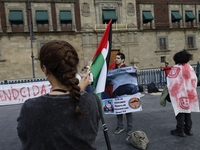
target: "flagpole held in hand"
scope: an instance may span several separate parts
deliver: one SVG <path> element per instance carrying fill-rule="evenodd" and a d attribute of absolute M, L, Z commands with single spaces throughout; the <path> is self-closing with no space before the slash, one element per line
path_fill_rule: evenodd
<path fill-rule="evenodd" d="M 112 19 L 111 19 L 107 26 L 107 27 L 101 40 L 95 53 L 91 63 L 90 66 L 90 70 L 93 75 L 94 79 L 93 86 L 94 84 L 95 90 L 96 96 L 98 95 L 100 99 L 100 96 L 103 91 L 104 93 L 105 87 L 107 74 L 110 57 L 112 42 Z M 108 150 L 111 150 L 111 145 L 109 139 L 107 129 L 108 131 L 108 129 L 104 120 L 103 115 L 102 108 L 102 104 L 99 100 L 98 104 L 99 106 L 99 111 L 101 119 L 103 130 L 107 146 Z"/>
<path fill-rule="evenodd" d="M 111 147 L 111 145 L 109 140 L 108 131 L 107 133 L 108 129 L 107 126 L 104 120 L 102 109 L 102 104 L 100 100 L 97 101 L 97 102 L 100 116 L 102 124 L 104 135 L 106 143 L 108 150 L 112 150 Z M 95 94 L 94 93 L 95 97 L 99 97 Z"/>

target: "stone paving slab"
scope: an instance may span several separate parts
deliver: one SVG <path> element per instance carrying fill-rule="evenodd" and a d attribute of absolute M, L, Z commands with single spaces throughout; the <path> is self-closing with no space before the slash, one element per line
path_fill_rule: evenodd
<path fill-rule="evenodd" d="M 159 104 L 159 99 L 160 95 L 144 94 L 146 95 L 141 98 L 143 111 L 133 113 L 134 125 L 134 131 L 140 130 L 145 132 L 150 141 L 148 145 L 146 150 L 200 150 L 200 113 L 192 113 L 193 126 L 192 130 L 194 134 L 193 136 L 179 137 L 170 135 L 170 130 L 175 129 L 176 123 L 174 112 L 170 103 L 167 102 L 167 106 L 163 107 Z M 19 115 L 22 103 L 17 105 L 0 106 L 0 150 L 18 150 L 22 147 L 19 139 L 18 139 L 16 127 L 18 122 L 16 120 Z M 124 126 L 125 130 L 121 133 L 119 135 L 115 135 L 113 132 L 116 127 L 116 115 L 106 114 L 108 115 L 104 115 L 105 121 L 108 127 L 108 133 L 111 144 L 113 150 L 139 150 L 128 143 L 127 145 L 126 138 L 128 137 L 126 133 L 126 118 L 124 114 Z M 98 150 L 105 150 L 107 149 L 105 140 L 101 125 L 101 121 L 100 123 L 99 130 L 97 138 L 95 143 Z M 200 98 L 200 88 L 197 89 L 199 100 Z"/>

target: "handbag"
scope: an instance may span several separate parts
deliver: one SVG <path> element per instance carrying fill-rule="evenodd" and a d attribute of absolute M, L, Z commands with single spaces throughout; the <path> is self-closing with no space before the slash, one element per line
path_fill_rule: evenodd
<path fill-rule="evenodd" d="M 138 148 L 141 149 L 145 150 L 149 141 L 147 136 L 146 135 L 143 131 L 136 131 L 134 132 L 129 136 L 128 137 L 126 140 L 127 142 L 133 145 L 133 146 Z"/>

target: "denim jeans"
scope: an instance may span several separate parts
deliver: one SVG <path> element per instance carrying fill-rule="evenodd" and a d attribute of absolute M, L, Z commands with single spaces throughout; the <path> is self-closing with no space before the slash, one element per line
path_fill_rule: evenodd
<path fill-rule="evenodd" d="M 132 129 L 133 125 L 133 120 L 132 113 L 126 113 L 125 116 L 126 114 L 127 124 L 127 129 Z M 119 114 L 121 115 L 117 115 L 117 127 L 123 128 L 123 114 Z"/>

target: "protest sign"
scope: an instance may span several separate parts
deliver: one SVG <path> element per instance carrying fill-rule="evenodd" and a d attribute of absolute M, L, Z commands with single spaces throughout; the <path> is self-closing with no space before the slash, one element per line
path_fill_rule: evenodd
<path fill-rule="evenodd" d="M 107 99 L 106 99 L 102 101 L 103 105 L 103 109 L 105 114 L 122 114 L 132 112 L 141 111 L 142 109 L 139 93 L 136 94 L 124 97 L 119 98 Z"/>
<path fill-rule="evenodd" d="M 104 113 L 115 114 L 121 114 L 130 112 L 141 111 L 142 109 L 139 92 L 136 70 L 132 67 L 134 66 L 130 66 L 128 67 L 124 67 L 122 68 L 109 71 L 107 75 L 106 86 L 105 90 L 101 95 L 103 100 L 104 108 Z M 109 109 L 105 107 L 110 107 L 110 109 Z"/>
<path fill-rule="evenodd" d="M 44 94 L 49 93 L 51 90 L 51 84 L 47 81 L 43 81 L 45 82 L 36 82 L 28 83 L 14 84 L 0 85 L 0 105 L 6 105 L 15 104 L 24 103 L 24 101 L 30 98 L 36 97 L 41 95 Z"/>

